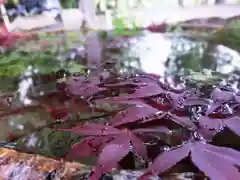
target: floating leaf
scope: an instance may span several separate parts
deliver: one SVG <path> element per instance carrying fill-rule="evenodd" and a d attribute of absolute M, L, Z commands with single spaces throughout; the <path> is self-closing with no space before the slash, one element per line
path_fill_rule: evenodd
<path fill-rule="evenodd" d="M 185 126 L 183 127 L 189 126 L 193 128 L 196 128 L 195 124 L 193 122 L 189 116 L 177 116 L 173 114 L 170 114 L 169 117 L 169 119 L 180 125 Z"/>
<path fill-rule="evenodd" d="M 222 91 L 218 88 L 215 88 L 212 93 L 211 96 L 213 100 L 218 102 L 222 102 L 222 103 L 231 101 L 234 97 L 234 93 L 230 91 Z"/>
<path fill-rule="evenodd" d="M 144 98 L 158 95 L 164 92 L 162 88 L 157 84 L 153 83 L 145 83 L 141 84 L 141 86 L 138 86 L 133 93 L 131 93 L 112 98 L 115 101 L 120 101 L 133 99 Z"/>
<path fill-rule="evenodd" d="M 220 147 L 215 146 L 199 141 L 195 141 L 197 142 L 186 143 L 181 146 L 168 151 L 163 152 L 156 158 L 151 166 L 147 171 L 142 177 L 144 177 L 151 172 L 156 173 L 154 174 L 162 173 L 166 171 L 175 165 L 183 159 L 190 155 L 192 162 L 212 180 L 226 180 L 231 179 L 236 180 L 240 178 L 240 173 L 235 165 L 240 166 L 240 160 L 236 157 L 240 157 L 240 152 L 237 151 L 230 148 Z"/>
<path fill-rule="evenodd" d="M 213 152 L 209 151 L 211 148 L 205 149 L 205 145 L 201 143 L 198 143 L 192 148 L 191 153 L 191 157 L 194 164 L 202 171 L 212 180 L 227 180 L 229 179 L 236 180 L 240 178 L 240 174 L 235 166 L 233 162 L 229 161 L 229 156 L 227 159 L 225 153 L 223 154 L 218 154 L 213 151 Z M 221 147 L 217 147 L 220 149 L 221 151 Z M 212 150 L 216 149 L 212 148 Z"/>
<path fill-rule="evenodd" d="M 157 173 L 161 173 L 164 172 L 175 165 L 180 161 L 188 156 L 190 151 L 190 146 L 187 144 L 184 145 L 178 148 L 168 151 L 166 151 L 160 154 L 154 161 L 149 170 L 150 171 Z"/>
<path fill-rule="evenodd" d="M 240 152 L 231 148 L 224 147 L 220 147 L 209 144 L 201 144 L 202 147 L 203 145 L 205 149 L 209 151 L 218 155 L 222 157 L 228 161 L 232 162 L 232 163 L 237 165 L 240 166 L 240 159 L 235 157 L 240 157 Z"/>
<path fill-rule="evenodd" d="M 218 102 L 214 103 L 212 103 L 206 112 L 207 115 L 213 114 L 217 109 L 221 107 L 222 104 Z"/>
<path fill-rule="evenodd" d="M 126 139 L 125 139 L 120 136 L 112 141 L 102 149 L 102 151 L 99 155 L 98 163 L 97 163 L 96 167 L 93 172 L 94 172 L 92 176 L 91 175 L 91 180 L 99 180 L 102 175 L 103 174 L 108 172 L 117 167 L 119 161 L 129 153 L 130 147 L 130 142 Z"/>
<path fill-rule="evenodd" d="M 217 118 L 213 119 L 207 116 L 201 116 L 198 120 L 201 125 L 206 128 L 210 129 L 214 129 L 219 130 L 220 128 L 223 124 L 222 120 Z"/>
<path fill-rule="evenodd" d="M 100 152 L 102 146 L 103 146 L 108 142 L 112 140 L 112 137 L 110 136 L 101 136 L 99 137 L 88 137 L 84 138 L 81 142 L 74 144 L 71 150 L 68 154 L 66 158 L 69 159 L 73 159 L 77 157 L 85 157 L 89 156 L 96 155 Z"/>

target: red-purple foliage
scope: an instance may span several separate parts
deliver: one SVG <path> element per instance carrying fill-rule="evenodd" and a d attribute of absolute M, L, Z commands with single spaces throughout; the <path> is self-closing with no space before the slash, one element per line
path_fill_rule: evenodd
<path fill-rule="evenodd" d="M 150 161 L 149 156 L 148 147 L 142 134 L 161 133 L 175 136 L 178 142 L 178 146 L 170 146 L 170 150 L 165 150 L 156 157 L 152 164 L 141 178 L 143 178 L 152 173 L 160 174 L 166 171 L 188 156 L 196 166 L 200 170 L 211 179 L 215 180 L 224 179 L 230 179 L 235 180 L 240 179 L 240 174 L 235 166 L 240 166 L 240 152 L 229 147 L 220 147 L 211 145 L 212 139 L 216 134 L 221 132 L 225 126 L 240 136 L 240 118 L 237 113 L 238 104 L 240 99 L 237 93 L 232 89 L 220 87 L 215 88 L 209 98 L 202 98 L 201 93 L 195 89 L 175 90 L 168 85 L 160 82 L 159 79 L 151 75 L 143 74 L 141 75 L 124 78 L 118 78 L 109 82 L 104 82 L 94 79 L 84 79 L 84 77 L 79 77 L 74 80 L 72 79 L 66 83 L 64 91 L 75 98 L 82 98 L 86 97 L 90 98 L 92 104 L 110 103 L 127 104 L 126 108 L 118 113 L 105 124 L 85 124 L 63 130 L 86 136 L 88 136 L 79 143 L 75 144 L 67 157 L 72 158 L 77 156 L 81 157 L 89 155 L 99 155 L 98 162 L 93 172 L 92 180 L 99 179 L 101 175 L 109 171 L 113 168 L 118 167 L 118 163 L 131 152 L 135 153 L 147 162 Z M 182 128 L 187 132 L 187 136 L 172 133 L 173 131 L 180 132 Z"/>
<path fill-rule="evenodd" d="M 230 179 L 236 179 L 236 180 L 240 178 L 240 174 L 238 170 L 235 165 L 240 166 L 240 159 L 237 157 L 240 157 L 240 152 L 234 150 L 230 148 L 220 147 L 214 146 L 202 141 L 190 141 L 178 147 L 174 148 L 168 151 L 162 153 L 155 159 L 153 163 L 149 169 L 152 173 L 161 173 L 167 170 L 188 156 L 190 156 L 193 163 L 211 179 L 217 179 L 221 180 Z M 144 177 L 143 175 L 140 179 Z"/>
<path fill-rule="evenodd" d="M 44 104 L 52 115 L 53 119 L 64 120 L 68 113 L 73 111 L 80 112 L 95 112 L 112 113 L 105 121 L 98 124 L 92 122 L 82 123 L 69 128 L 62 128 L 57 130 L 69 131 L 76 134 L 86 136 L 79 142 L 73 145 L 71 150 L 66 157 L 68 159 L 73 159 L 77 157 L 93 156 L 98 156 L 98 160 L 90 180 L 97 180 L 105 173 L 119 166 L 124 159 L 132 153 L 147 164 L 152 161 L 154 162 L 147 168 L 146 173 L 139 179 L 145 179 L 150 174 L 160 174 L 170 169 L 184 159 L 190 159 L 194 165 L 208 177 L 213 180 L 236 180 L 240 179 L 240 174 L 237 167 L 240 166 L 240 152 L 230 147 L 220 147 L 213 143 L 213 139 L 217 134 L 221 134 L 226 127 L 237 135 L 240 135 L 240 124 L 239 109 L 240 97 L 236 90 L 226 87 L 217 86 L 209 96 L 202 96 L 203 93 L 195 89 L 174 89 L 168 84 L 160 82 L 158 77 L 147 74 L 140 74 L 135 76 L 113 78 L 105 80 L 95 77 L 72 77 L 63 83 L 56 94 L 55 99 Z M 103 108 L 99 108 L 102 103 L 125 105 L 123 109 L 114 114 L 110 111 Z M 155 141 L 156 147 L 153 154 L 150 146 L 154 145 L 149 142 Z M 172 139 L 170 141 L 161 137 L 161 133 Z M 112 111 L 117 111 L 114 105 Z M 67 105 L 63 102 L 68 101 Z"/>

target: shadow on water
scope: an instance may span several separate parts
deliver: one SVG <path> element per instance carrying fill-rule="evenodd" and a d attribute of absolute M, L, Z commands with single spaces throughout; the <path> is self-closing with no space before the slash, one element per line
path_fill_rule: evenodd
<path fill-rule="evenodd" d="M 102 54 L 99 54 L 103 69 L 111 70 L 111 73 L 138 73 L 142 71 L 153 74 L 163 76 L 170 76 L 169 81 L 181 83 L 181 76 L 186 75 L 186 70 L 201 71 L 204 69 L 209 69 L 226 74 L 230 74 L 234 72 L 238 72 L 240 57 L 237 52 L 221 45 L 217 46 L 207 46 L 205 42 L 194 42 L 183 38 L 154 33 L 143 32 L 138 37 L 124 37 L 108 36 L 101 37 Z M 10 103 L 5 99 L 0 102 L 2 105 L 1 112 L 5 112 L 12 108 L 35 102 L 38 96 L 54 91 L 56 79 L 63 77 L 65 72 L 76 73 L 85 73 L 88 62 L 87 50 L 83 46 L 79 46 L 66 51 L 57 49 L 61 55 L 56 58 L 56 54 L 51 52 L 52 48 L 48 47 L 48 53 L 20 53 L 15 52 L 2 55 L 0 61 L 1 85 L 0 90 L 5 97 L 13 96 Z M 59 132 L 49 128 L 45 128 L 38 132 L 30 134 L 24 138 L 18 139 L 17 148 L 23 151 L 35 152 L 54 157 L 60 157 L 66 153 L 74 142 L 78 141 L 80 137 L 66 132 Z M 14 136 L 28 132 L 51 121 L 50 117 L 40 110 L 36 109 L 24 114 L 12 115 L 8 117 L 4 117 L 0 124 L 1 129 L 0 138 L 3 142 L 9 139 L 9 135 L 14 138 Z M 89 159 L 85 160 L 90 163 Z"/>

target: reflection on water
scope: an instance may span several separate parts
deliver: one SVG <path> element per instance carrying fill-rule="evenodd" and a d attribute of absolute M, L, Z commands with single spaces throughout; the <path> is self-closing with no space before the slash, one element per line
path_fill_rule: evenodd
<path fill-rule="evenodd" d="M 167 59 L 171 53 L 171 48 L 172 44 L 171 40 L 167 39 L 163 35 L 159 34 L 145 34 L 145 36 L 141 37 L 132 41 L 133 45 L 132 50 L 138 57 L 139 55 L 139 59 L 141 66 L 142 70 L 148 73 L 151 73 L 163 75 L 165 71 L 165 65 L 164 65 Z"/>
<path fill-rule="evenodd" d="M 199 51 L 199 54 L 204 54 L 204 49 L 200 46 L 205 44 L 204 43 L 194 42 L 183 38 L 175 37 L 167 37 L 161 34 L 153 33 L 145 33 L 143 37 L 135 38 L 131 40 L 131 46 L 130 50 L 133 54 L 137 56 L 140 63 L 140 68 L 144 71 L 148 73 L 152 73 L 160 75 L 168 74 L 176 68 L 177 68 L 178 63 L 176 60 L 177 56 L 184 57 L 180 55 L 186 55 L 190 53 L 195 49 L 195 50 Z M 215 53 L 208 54 L 214 58 L 214 63 L 216 63 L 216 69 L 212 69 L 224 73 L 230 73 L 239 69 L 240 55 L 239 53 L 227 47 L 219 44 L 216 48 Z M 195 62 L 193 65 L 190 58 L 182 68 L 190 68 L 192 67 L 187 65 L 191 64 L 196 67 L 201 62 Z M 170 59 L 176 59 L 171 64 L 167 63 Z M 211 64 L 209 66 L 203 68 L 211 69 Z M 184 61 L 184 59 L 180 59 L 180 61 Z"/>

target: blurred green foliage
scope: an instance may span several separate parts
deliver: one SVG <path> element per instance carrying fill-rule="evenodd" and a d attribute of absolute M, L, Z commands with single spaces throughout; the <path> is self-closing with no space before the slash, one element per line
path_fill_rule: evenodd
<path fill-rule="evenodd" d="M 221 44 L 226 46 L 230 48 L 235 50 L 240 53 L 240 32 L 239 34 L 240 26 L 240 20 L 234 20 L 236 21 L 232 21 L 229 25 L 228 28 L 224 28 L 216 31 L 216 33 L 210 38 L 210 42 L 211 41 L 217 44 Z"/>
<path fill-rule="evenodd" d="M 57 59 L 55 54 L 52 54 L 48 52 L 26 52 L 28 53 L 22 52 L 14 51 L 7 54 L 1 54 L 0 57 L 0 76 L 18 76 L 24 73 L 27 69 L 30 64 L 34 69 L 36 69 L 42 74 L 47 74 L 55 72 L 62 68 L 64 66 L 70 73 L 81 72 L 83 71 L 84 66 L 79 65 L 75 62 L 71 62 L 69 63 L 65 61 L 64 64 L 62 63 Z"/>
<path fill-rule="evenodd" d="M 78 6 L 78 0 L 60 0 L 61 4 L 63 8 L 77 8 Z"/>
<path fill-rule="evenodd" d="M 209 69 L 216 70 L 218 62 L 217 61 L 217 57 L 218 57 L 217 53 L 222 53 L 216 51 L 217 45 L 223 45 L 227 47 L 240 53 L 240 36 L 239 32 L 240 26 L 240 20 L 234 20 L 227 25 L 223 28 L 215 30 L 215 33 L 209 33 L 206 37 L 205 33 L 201 38 L 201 32 L 199 32 L 199 36 L 196 40 L 190 36 L 188 37 L 184 37 L 185 39 L 189 39 L 189 41 L 184 41 L 178 40 L 174 43 L 172 51 L 172 56 L 166 64 L 169 68 L 168 74 L 175 74 L 184 74 L 183 69 L 190 69 L 193 71 L 199 72 L 203 69 Z M 226 63 L 228 61 L 225 59 L 223 59 L 223 63 Z M 176 34 L 180 31 L 177 31 Z"/>
<path fill-rule="evenodd" d="M 134 21 L 133 19 L 124 17 L 125 16 L 116 16 L 115 18 L 114 16 L 112 23 L 114 27 L 113 33 L 114 35 L 131 36 L 136 36 L 139 31 L 137 25 Z"/>

